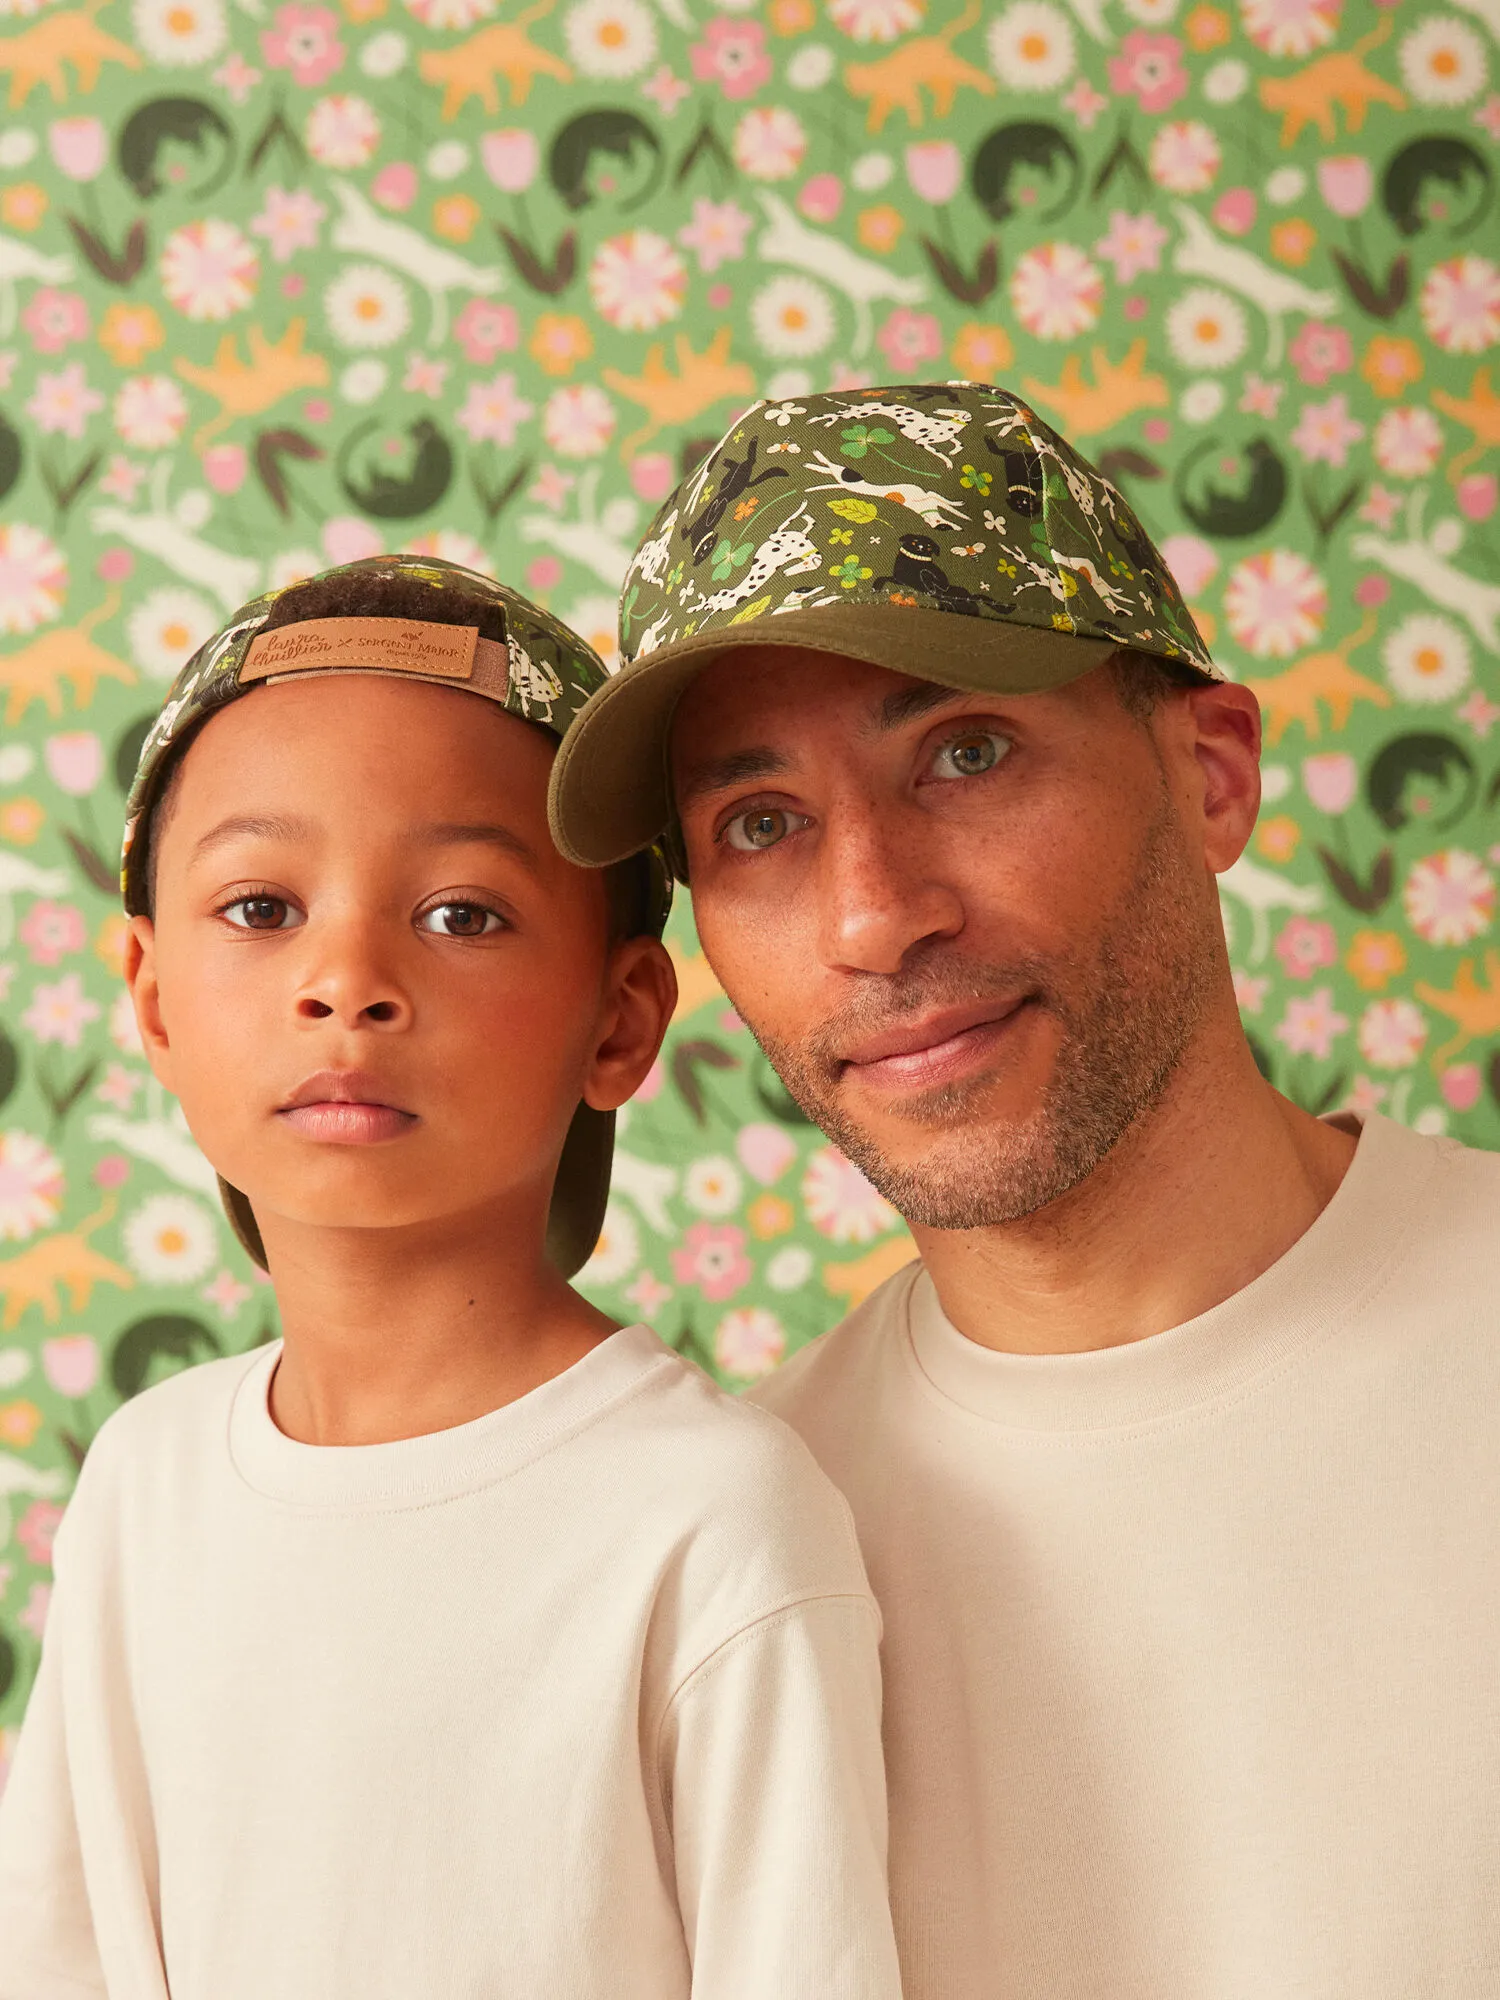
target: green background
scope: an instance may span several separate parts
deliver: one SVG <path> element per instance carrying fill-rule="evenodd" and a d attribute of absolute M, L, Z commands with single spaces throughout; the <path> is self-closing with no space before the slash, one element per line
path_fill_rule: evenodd
<path fill-rule="evenodd" d="M 781 0 L 711 12 L 697 0 L 408 0 L 274 6 L 273 0 L 106 0 L 92 10 L 4 0 L 0 8 L 0 863 L 0 1763 L 24 1706 L 46 1613 L 51 1535 L 86 1441 L 115 1404 L 171 1369 L 271 1337 L 274 1306 L 217 1215 L 208 1170 L 144 1069 L 116 981 L 121 928 L 112 888 L 123 784 L 144 726 L 184 654 L 254 589 L 385 547 L 425 548 L 502 574 L 606 646 L 631 545 L 668 488 L 754 396 L 960 376 L 1013 385 L 1118 480 L 1167 553 L 1216 655 L 1267 704 L 1266 808 L 1224 902 L 1246 1021 L 1266 1070 L 1304 1105 L 1366 1107 L 1483 1145 L 1500 1141 L 1500 963 L 1493 915 L 1500 856 L 1500 565 L 1497 560 L 1496 0 L 1383 8 L 1324 0 L 1018 0 L 982 9 L 921 0 Z M 613 1206 L 585 1288 L 740 1386 L 835 1320 L 908 1254 L 895 1215 L 796 1114 L 697 954 L 685 900 L 672 925 L 684 1002 L 660 1065 L 623 1121 Z"/>

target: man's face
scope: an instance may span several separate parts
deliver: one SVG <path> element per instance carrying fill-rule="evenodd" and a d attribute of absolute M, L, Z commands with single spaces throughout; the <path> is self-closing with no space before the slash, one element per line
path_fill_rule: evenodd
<path fill-rule="evenodd" d="M 214 1167 L 248 1196 L 272 1252 L 281 1221 L 324 1227 L 398 1227 L 484 1213 L 545 1212 L 557 1156 L 581 1095 L 604 1108 L 627 1097 L 649 1065 L 671 1004 L 671 968 L 654 939 L 609 946 L 603 876 L 564 863 L 548 836 L 544 802 L 553 749 L 541 732 L 468 693 L 392 678 L 324 677 L 260 689 L 214 715 L 188 750 L 167 810 L 158 820 L 155 919 L 135 918 L 129 968 L 147 1051 Z"/>
<path fill-rule="evenodd" d="M 1057 691 L 1014 698 L 957 693 L 854 661 L 770 646 L 714 663 L 692 684 L 677 711 L 670 758 L 701 940 L 728 993 L 797 1100 L 910 1221 L 933 1228 L 967 1228 L 1020 1219 L 1077 1186 L 1164 1091 L 1204 1014 L 1229 988 L 1213 874 L 1233 859 L 1254 821 L 1256 738 L 1253 698 L 1234 688 L 1168 697 L 1148 722 L 1127 713 L 1106 668 Z"/>

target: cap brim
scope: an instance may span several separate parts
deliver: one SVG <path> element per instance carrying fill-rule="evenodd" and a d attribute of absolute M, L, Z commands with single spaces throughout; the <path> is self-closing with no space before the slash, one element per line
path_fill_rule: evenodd
<path fill-rule="evenodd" d="M 560 1161 L 548 1215 L 546 1250 L 549 1261 L 570 1280 L 590 1259 L 602 1229 L 610 1184 L 616 1116 L 580 1103 L 571 1122 Z M 250 1204 L 244 1193 L 218 1175 L 218 1184 L 224 1211 L 241 1246 L 262 1271 L 269 1269 L 263 1241 Z"/>
<path fill-rule="evenodd" d="M 563 856 L 583 866 L 605 866 L 625 858 L 660 837 L 673 816 L 667 748 L 674 711 L 687 685 L 717 657 L 745 647 L 793 646 L 861 661 L 919 679 L 978 693 L 1019 695 L 1057 688 L 1083 676 L 1127 643 L 1016 623 L 973 619 L 926 608 L 850 604 L 771 615 L 738 629 L 706 631 L 641 658 L 614 676 L 591 700 L 573 724 L 553 764 L 548 807 L 554 839 Z"/>

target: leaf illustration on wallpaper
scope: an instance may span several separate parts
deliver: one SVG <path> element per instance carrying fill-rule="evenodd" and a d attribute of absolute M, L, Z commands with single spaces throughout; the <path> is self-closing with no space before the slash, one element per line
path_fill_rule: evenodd
<path fill-rule="evenodd" d="M 325 449 L 304 433 L 290 428 L 263 431 L 256 439 L 251 455 L 257 474 L 277 511 L 285 519 L 291 516 L 293 498 L 281 461 L 288 457 L 303 463 L 318 462 L 327 456 Z"/>
<path fill-rule="evenodd" d="M 119 286 L 128 286 L 144 267 L 148 253 L 148 236 L 145 222 L 138 219 L 129 226 L 120 253 L 113 252 L 97 233 L 76 216 L 69 213 L 65 218 L 74 240 L 92 268 L 107 282 Z"/>
<path fill-rule="evenodd" d="M 1331 886 L 1347 906 L 1366 915 L 1377 914 L 1389 900 L 1394 886 L 1394 856 L 1390 848 L 1383 848 L 1374 861 L 1367 877 L 1361 877 L 1352 866 L 1325 847 L 1319 846 L 1316 851 Z"/>

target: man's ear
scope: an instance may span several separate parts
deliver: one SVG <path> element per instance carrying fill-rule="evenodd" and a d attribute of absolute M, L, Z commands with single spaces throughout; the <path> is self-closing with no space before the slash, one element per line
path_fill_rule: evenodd
<path fill-rule="evenodd" d="M 644 935 L 621 942 L 612 948 L 605 983 L 605 1004 L 601 1012 L 601 1034 L 583 1088 L 583 1099 L 597 1110 L 614 1110 L 627 1101 L 642 1084 L 659 1050 L 677 1002 L 677 983 L 672 961 L 660 940 Z"/>
<path fill-rule="evenodd" d="M 1238 683 L 1225 682 L 1186 691 L 1186 706 L 1192 729 L 1192 747 L 1202 791 L 1202 835 L 1205 860 L 1213 873 L 1222 873 L 1239 858 L 1250 838 L 1260 806 L 1261 715 L 1258 699 L 1250 689 Z"/>
<path fill-rule="evenodd" d="M 171 1055 L 165 1023 L 162 1016 L 153 920 L 138 915 L 130 918 L 124 952 L 123 975 L 131 997 L 138 1027 L 146 1056 L 154 1075 L 169 1090 L 173 1089 Z"/>

